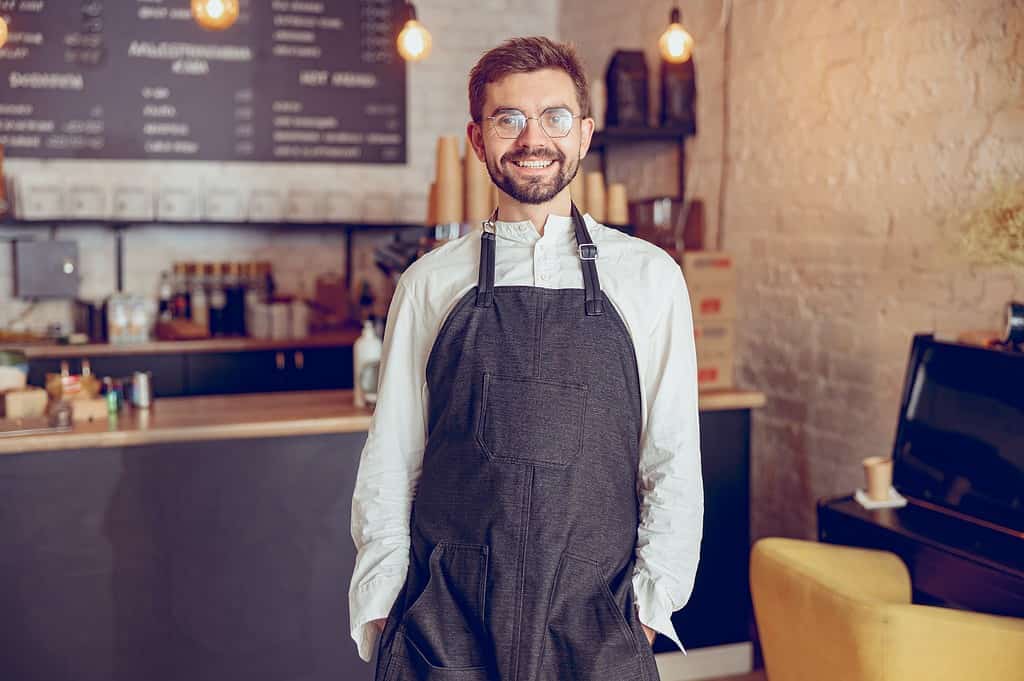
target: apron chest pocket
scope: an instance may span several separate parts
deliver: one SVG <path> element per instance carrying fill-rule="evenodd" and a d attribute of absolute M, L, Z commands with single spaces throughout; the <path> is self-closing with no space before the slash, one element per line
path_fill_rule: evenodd
<path fill-rule="evenodd" d="M 484 373 L 480 403 L 477 409 L 475 434 L 478 444 L 491 461 L 526 464 L 562 468 L 572 464 L 582 449 L 588 389 L 586 385 L 538 379 L 500 376 Z"/>
<path fill-rule="evenodd" d="M 488 547 L 484 545 L 442 542 L 435 545 L 429 558 L 429 573 L 425 586 L 403 616 L 401 630 L 406 641 L 398 640 L 405 648 L 406 665 L 428 669 L 459 669 L 467 672 L 483 665 L 487 638 L 484 631 L 485 592 L 488 566 Z"/>

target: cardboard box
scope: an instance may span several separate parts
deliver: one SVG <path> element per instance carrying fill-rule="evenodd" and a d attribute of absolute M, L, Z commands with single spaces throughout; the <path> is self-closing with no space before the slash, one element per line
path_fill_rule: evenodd
<path fill-rule="evenodd" d="M 736 272 L 733 259 L 728 253 L 720 251 L 689 251 L 684 253 L 680 264 L 689 290 L 713 289 L 718 290 L 735 290 L 736 282 Z"/>
<path fill-rule="evenodd" d="M 734 288 L 691 288 L 689 292 L 694 320 L 715 322 L 730 321 L 736 319 L 736 292 Z"/>
<path fill-rule="evenodd" d="M 704 362 L 698 361 L 697 371 L 698 377 L 698 390 L 726 389 L 733 387 L 733 368 L 732 357 L 724 359 L 709 360 Z"/>
<path fill-rule="evenodd" d="M 694 321 L 694 331 L 697 359 L 698 387 L 703 390 L 732 388 L 734 379 L 735 345 L 735 322 L 728 320 L 713 320 L 711 321 Z"/>
<path fill-rule="evenodd" d="M 681 265 L 691 301 L 694 320 L 720 321 L 736 319 L 736 275 L 734 263 L 730 254 L 718 251 L 691 251 L 683 254 Z"/>
<path fill-rule="evenodd" d="M 731 321 L 696 321 L 694 325 L 694 334 L 698 364 L 704 359 L 712 360 L 727 359 L 731 361 L 734 357 L 735 343 L 735 323 Z"/>

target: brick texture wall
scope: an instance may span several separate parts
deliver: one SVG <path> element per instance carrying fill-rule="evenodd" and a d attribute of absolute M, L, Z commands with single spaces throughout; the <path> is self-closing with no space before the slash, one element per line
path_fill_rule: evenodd
<path fill-rule="evenodd" d="M 351 220 L 370 219 L 417 223 L 425 219 L 427 190 L 434 171 L 436 138 L 441 135 L 463 135 L 468 115 L 466 87 L 469 70 L 482 53 L 511 35 L 556 35 L 559 5 L 546 0 L 481 0 L 469 6 L 457 0 L 433 0 L 417 5 L 418 17 L 431 32 L 435 43 L 429 60 L 408 66 L 408 161 L 407 165 L 256 164 L 145 162 L 34 161 L 7 158 L 5 173 L 55 177 L 65 185 L 101 183 L 110 189 L 123 182 L 196 187 L 211 184 L 236 188 L 244 192 L 265 188 L 328 191 L 345 195 L 351 201 Z M 310 291 L 316 273 L 345 270 L 345 238 L 339 233 L 301 231 L 286 233 L 234 227 L 219 229 L 191 227 L 151 227 L 129 231 L 125 245 L 126 261 L 125 284 L 128 292 L 155 296 L 160 272 L 176 260 L 271 260 L 284 290 L 291 292 Z M 0 228 L 0 327 L 18 318 L 32 329 L 44 328 L 48 322 L 70 323 L 69 304 L 62 302 L 42 303 L 26 314 L 26 302 L 12 298 L 10 238 L 21 235 L 47 236 L 46 229 Z M 113 236 L 100 226 L 58 230 L 58 237 L 77 240 L 80 249 L 83 298 L 104 298 L 114 290 Z M 360 234 L 353 264 L 357 282 L 366 276 L 382 291 L 386 289 L 372 261 L 373 245 L 389 239 L 387 235 Z"/>
<path fill-rule="evenodd" d="M 861 458 L 890 452 L 903 373 L 912 334 L 923 331 L 952 336 L 966 329 L 999 328 L 1005 301 L 1024 297 L 1024 272 L 980 267 L 965 261 L 956 243 L 963 216 L 993 184 L 1024 176 L 1024 4 L 1018 0 L 844 0 L 736 0 L 732 11 L 729 66 L 724 69 L 723 33 L 717 30 L 720 1 L 683 2 L 684 19 L 696 37 L 700 134 L 688 144 L 689 190 L 706 201 L 710 234 L 716 234 L 721 167 L 725 163 L 724 247 L 735 254 L 739 269 L 738 382 L 766 392 L 769 404 L 754 417 L 752 474 L 753 534 L 811 537 L 815 534 L 814 501 L 821 496 L 851 491 L 862 482 Z M 656 94 L 656 39 L 666 25 L 670 2 L 562 0 L 560 35 L 579 44 L 595 75 L 601 75 L 615 47 L 647 49 Z M 671 152 L 651 145 L 613 155 L 609 175 L 625 178 L 634 196 L 673 193 L 675 160 Z M 730 102 L 727 144 L 723 154 L 722 97 L 725 72 Z"/>

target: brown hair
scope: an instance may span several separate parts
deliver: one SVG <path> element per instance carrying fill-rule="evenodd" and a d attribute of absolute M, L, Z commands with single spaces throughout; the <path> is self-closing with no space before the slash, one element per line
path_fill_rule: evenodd
<path fill-rule="evenodd" d="M 590 117 L 590 101 L 587 82 L 582 64 L 573 47 L 566 43 L 557 43 L 545 37 L 521 37 L 508 40 L 484 54 L 470 72 L 468 92 L 472 120 L 479 123 L 482 119 L 487 84 L 499 81 L 508 75 L 532 72 L 549 68 L 563 70 L 573 81 L 582 117 Z"/>

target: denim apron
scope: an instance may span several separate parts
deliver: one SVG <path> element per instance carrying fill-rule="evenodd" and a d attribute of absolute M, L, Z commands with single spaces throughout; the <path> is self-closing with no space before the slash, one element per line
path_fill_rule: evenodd
<path fill-rule="evenodd" d="M 633 342 L 623 321 L 600 289 L 596 265 L 598 254 L 580 212 L 572 205 L 572 216 L 585 289 L 547 289 L 529 286 L 494 286 L 495 247 L 494 218 L 483 224 L 478 285 L 457 302 L 437 336 L 425 369 L 429 393 L 428 436 L 410 520 L 410 561 L 406 580 L 380 638 L 374 681 L 659 681 L 653 655 L 634 611 L 632 579 L 640 504 L 637 475 L 642 424 L 640 386 Z"/>

